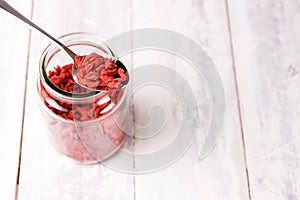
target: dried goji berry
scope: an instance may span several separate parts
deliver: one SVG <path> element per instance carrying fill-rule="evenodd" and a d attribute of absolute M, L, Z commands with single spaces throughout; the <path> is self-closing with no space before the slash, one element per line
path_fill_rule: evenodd
<path fill-rule="evenodd" d="M 75 123 L 78 122 L 83 122 L 93 120 L 101 117 L 108 112 L 113 101 L 115 105 L 123 94 L 123 90 L 112 92 L 108 92 L 104 97 L 96 98 L 88 102 L 80 103 L 75 103 L 72 101 L 68 101 L 63 98 L 59 98 L 45 88 L 42 81 L 40 81 L 40 94 L 44 103 L 49 109 L 49 111 L 66 120 L 60 120 L 53 117 L 49 118 L 49 122 L 50 138 L 55 149 L 62 154 L 82 162 L 93 161 L 98 161 L 107 154 L 109 154 L 120 145 L 125 135 L 123 131 L 117 126 L 112 117 L 108 117 L 101 121 L 93 123 Z M 64 91 L 71 93 L 85 93 L 89 91 L 85 88 L 81 87 L 74 82 L 72 75 L 73 64 L 66 64 L 68 65 L 54 67 L 54 70 L 48 72 L 48 77 L 54 85 Z M 106 70 L 105 65 L 110 64 L 109 68 L 112 68 L 112 60 L 106 60 L 103 58 L 93 57 L 86 57 L 100 66 L 91 66 L 88 70 L 95 70 L 88 73 L 86 68 L 82 68 L 81 73 L 92 81 L 96 80 L 96 75 L 100 71 Z M 107 75 L 107 78 L 101 82 L 102 87 L 110 88 L 119 87 L 117 80 L 114 78 Z M 122 77 L 126 79 L 125 75 L 122 70 L 110 69 L 105 74 L 113 75 L 115 73 L 121 74 L 117 78 Z M 101 113 L 105 109 L 109 109 L 106 113 Z M 110 98 L 100 103 L 102 98 L 103 100 L 106 98 Z M 57 104 L 55 107 L 53 103 Z"/>

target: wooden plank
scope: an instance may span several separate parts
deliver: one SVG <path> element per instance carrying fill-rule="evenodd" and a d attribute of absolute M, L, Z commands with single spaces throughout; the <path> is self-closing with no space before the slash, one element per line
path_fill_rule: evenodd
<path fill-rule="evenodd" d="M 299 2 L 290 0 L 286 1 L 274 1 L 268 0 L 260 1 L 256 0 L 252 1 L 235 1 L 229 0 L 229 6 L 233 40 L 234 53 L 236 61 L 237 74 L 240 94 L 243 125 L 244 130 L 250 181 L 250 187 L 252 199 L 298 199 L 300 195 L 300 179 L 299 158 L 300 154 L 299 143 L 299 125 L 298 121 L 299 117 L 299 85 L 300 81 L 299 76 L 299 54 L 300 46 L 299 31 L 300 9 Z"/>
<path fill-rule="evenodd" d="M 28 37 L 29 31 L 21 22 L 1 9 L 0 12 L 0 22 L 1 26 L 0 37 L 0 42 L 1 46 L 0 51 L 0 56 L 1 64 L 0 69 L 3 73 L 0 73 L 0 86 L 2 89 L 2 93 L 0 101 L 0 158 L 1 162 L 0 167 L 0 193 L 1 199 L 13 200 L 15 195 L 15 190 L 18 168 L 20 139 L 22 126 L 23 106 L 27 58 Z M 19 1 L 8 0 L 7 2 L 22 12 L 25 16 L 30 17 L 31 4 L 31 0 Z"/>
<path fill-rule="evenodd" d="M 80 165 L 66 159 L 54 151 L 46 139 L 46 128 L 39 109 L 36 92 L 36 83 L 35 76 L 38 69 L 39 59 L 43 50 L 50 41 L 43 36 L 36 32 L 33 32 L 30 55 L 30 62 L 28 84 L 28 91 L 26 107 L 25 123 L 19 194 L 19 199 L 27 200 L 42 199 L 106 199 L 129 200 L 133 199 L 134 192 L 133 183 L 133 177 L 130 175 L 119 173 L 100 164 L 92 165 Z M 58 36 L 68 33 L 78 31 L 84 31 L 97 34 L 101 37 L 106 38 L 110 38 L 111 36 L 130 29 L 129 22 L 129 1 L 101 1 L 95 0 L 86 2 L 82 0 L 68 1 L 52 0 L 54 1 L 36 1 L 34 8 L 34 21 L 38 24 L 42 26 L 52 34 Z"/>
<path fill-rule="evenodd" d="M 140 200 L 155 199 L 208 199 L 212 200 L 227 199 L 234 200 L 249 199 L 243 153 L 243 149 L 237 105 L 237 96 L 235 92 L 235 88 L 232 59 L 226 15 L 226 7 L 224 2 L 216 1 L 189 0 L 185 1 L 176 1 L 170 0 L 160 1 L 156 0 L 148 1 L 133 0 L 133 21 L 132 23 L 133 29 L 139 28 L 152 27 L 173 30 L 185 35 L 198 43 L 204 49 L 214 62 L 221 76 L 225 88 L 226 96 L 226 106 L 227 116 L 222 135 L 216 147 L 210 155 L 202 161 L 198 159 L 198 153 L 199 149 L 196 142 L 183 157 L 171 166 L 158 172 L 136 176 L 136 199 Z M 148 53 L 134 55 L 134 66 L 137 67 L 145 63 L 163 64 L 168 65 L 174 68 L 179 72 L 191 79 L 192 87 L 194 87 L 201 106 L 200 114 L 205 123 L 201 124 L 201 133 L 207 132 L 210 114 L 208 100 L 205 92 L 203 92 L 201 87 L 195 87 L 200 83 L 192 73 L 184 74 L 182 68 L 191 66 L 183 66 L 179 59 L 162 54 L 149 57 Z M 166 96 L 152 95 L 151 100 L 157 99 L 161 102 L 166 102 Z M 200 144 L 202 139 L 200 134 L 197 142 Z M 174 118 L 173 125 L 177 124 Z M 146 97 L 144 101 L 150 101 Z M 144 147 L 145 152 L 148 147 Z M 172 107 L 174 112 L 176 108 Z M 168 113 L 172 116 L 174 113 Z M 186 101 L 184 103 L 190 103 Z"/>

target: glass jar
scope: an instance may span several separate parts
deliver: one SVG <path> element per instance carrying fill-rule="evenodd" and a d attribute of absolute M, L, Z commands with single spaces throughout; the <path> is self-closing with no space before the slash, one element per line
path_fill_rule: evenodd
<path fill-rule="evenodd" d="M 39 74 L 37 82 L 37 89 L 39 96 L 41 109 L 45 119 L 49 134 L 48 135 L 52 146 L 60 153 L 66 156 L 82 163 L 98 162 L 108 158 L 119 149 L 124 141 L 125 135 L 124 130 L 127 125 L 126 118 L 127 101 L 126 96 L 127 86 L 118 91 L 106 91 L 98 92 L 85 90 L 84 92 L 78 92 L 78 85 L 70 83 L 73 88 L 73 92 L 68 92 L 58 87 L 53 83 L 53 79 L 50 74 L 59 66 L 62 74 L 63 69 L 68 76 L 70 71 L 66 71 L 67 68 L 71 69 L 73 61 L 70 57 L 55 44 L 50 44 L 44 51 L 40 59 L 39 70 Z M 86 55 L 94 52 L 101 55 L 106 54 L 110 56 L 116 57 L 116 55 L 103 41 L 93 34 L 85 33 L 72 33 L 60 37 L 59 40 L 70 48 L 79 55 Z"/>

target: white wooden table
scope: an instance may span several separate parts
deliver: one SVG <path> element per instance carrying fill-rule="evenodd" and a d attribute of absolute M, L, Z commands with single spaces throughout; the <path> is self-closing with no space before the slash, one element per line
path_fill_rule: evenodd
<path fill-rule="evenodd" d="M 7 0 L 16 8 L 52 34 L 58 36 L 72 32 L 83 31 L 97 34 L 104 38 L 109 38 L 122 32 L 140 28 L 164 28 L 184 34 L 199 44 L 213 60 L 221 76 L 225 88 L 226 98 L 226 118 L 222 135 L 212 153 L 204 160 L 197 159 L 197 144 L 194 144 L 184 156 L 170 167 L 154 173 L 138 175 L 120 173 L 101 165 L 79 165 L 67 160 L 54 151 L 44 137 L 45 127 L 39 108 L 35 88 L 36 75 L 40 56 L 43 50 L 50 41 L 35 31 L 30 31 L 27 26 L 0 9 L 0 58 L 1 62 L 0 85 L 2 89 L 0 103 L 0 200 L 84 199 L 103 200 L 109 199 L 118 200 L 188 199 L 227 200 L 293 200 L 300 199 L 300 123 L 298 122 L 300 114 L 299 70 L 300 62 L 300 31 L 299 27 L 300 13 L 300 3 L 294 0 L 247 0 L 206 0 L 151 0 L 147 1 L 135 0 L 110 1 L 98 0 L 49 1 L 37 0 Z M 140 62 L 140 57 L 133 56 L 133 67 Z"/>

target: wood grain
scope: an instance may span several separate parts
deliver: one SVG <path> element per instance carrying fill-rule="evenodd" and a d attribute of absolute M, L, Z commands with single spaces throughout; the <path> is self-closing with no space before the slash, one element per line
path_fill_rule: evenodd
<path fill-rule="evenodd" d="M 24 136 L 22 156 L 19 196 L 18 200 L 63 199 L 104 199 L 131 200 L 134 194 L 133 181 L 133 176 L 119 173 L 100 165 L 79 165 L 63 157 L 54 151 L 46 139 L 46 128 L 39 109 L 36 92 L 36 75 L 38 71 L 39 58 L 43 50 L 50 41 L 38 33 L 33 31 L 30 53 L 30 61 L 28 79 L 28 91 L 25 118 Z M 129 13 L 127 12 L 129 5 L 129 1 L 88 1 L 65 1 L 56 0 L 52 1 L 36 1 L 34 7 L 34 21 L 43 27 L 56 37 L 67 33 L 79 31 L 84 31 L 97 34 L 101 37 L 108 38 L 115 34 L 125 31 L 129 29 Z"/>
<path fill-rule="evenodd" d="M 0 85 L 2 91 L 0 101 L 0 163 L 0 193 L 1 199 L 13 200 L 15 195 L 15 189 L 18 170 L 20 138 L 22 129 L 23 106 L 25 82 L 27 63 L 27 54 L 29 30 L 21 22 L 1 9 L 0 12 L 0 22 L 1 26 L 0 37 L 0 58 L 1 62 Z M 30 18 L 31 4 L 31 0 L 27 0 L 23 1 L 7 1 L 26 16 Z"/>
<path fill-rule="evenodd" d="M 299 55 L 300 47 L 299 30 L 300 9 L 300 5 L 298 1 L 274 1 L 268 0 L 260 1 L 256 0 L 252 1 L 235 1 L 229 0 L 229 7 L 234 51 L 241 102 L 241 106 L 243 125 L 245 136 L 246 150 L 250 181 L 250 188 L 252 199 L 258 200 L 261 199 L 292 200 L 299 199 L 300 193 L 300 178 L 299 159 L 300 153 L 299 144 L 299 100 L 300 96 L 299 89 L 299 67 L 300 59 Z"/>
<path fill-rule="evenodd" d="M 136 199 L 141 199 L 145 200 L 150 199 L 208 199 L 212 200 L 227 199 L 233 200 L 248 199 L 248 192 L 243 153 L 243 148 L 237 106 L 237 96 L 235 92 L 235 88 L 232 59 L 226 15 L 226 8 L 224 2 L 216 1 L 195 1 L 191 0 L 185 1 L 173 1 L 169 0 L 163 1 L 143 1 L 133 0 L 133 21 L 132 23 L 133 29 L 138 28 L 152 27 L 173 30 L 185 35 L 198 43 L 204 49 L 214 62 L 222 78 L 224 84 L 226 95 L 226 106 L 227 114 L 222 136 L 213 152 L 205 160 L 199 160 L 198 155 L 199 147 L 196 142 L 183 157 L 171 166 L 160 171 L 150 174 L 136 176 Z M 206 133 L 209 123 L 209 105 L 206 93 L 201 90 L 200 81 L 192 73 L 187 73 L 187 77 L 191 79 L 192 87 L 194 87 L 201 106 L 200 114 L 202 118 L 206 123 L 201 124 L 201 133 Z M 161 55 L 147 60 L 147 54 L 142 57 L 134 56 L 135 68 L 142 64 L 142 59 L 155 63 L 169 64 L 171 67 L 184 74 L 182 68 L 187 67 L 181 65 L 177 58 L 171 58 Z M 162 96 L 152 95 L 155 99 L 159 98 L 163 101 L 168 101 Z M 198 143 L 201 144 L 201 134 L 198 139 Z M 189 103 L 187 99 L 180 103 Z"/>

